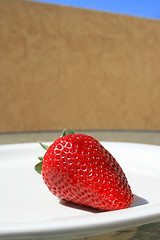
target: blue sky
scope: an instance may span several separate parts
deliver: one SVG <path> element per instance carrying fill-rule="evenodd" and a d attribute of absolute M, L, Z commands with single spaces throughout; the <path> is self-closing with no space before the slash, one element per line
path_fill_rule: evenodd
<path fill-rule="evenodd" d="M 31 0 L 33 1 L 49 3 L 64 5 L 78 7 L 84 8 L 97 10 L 123 14 L 135 16 L 149 18 L 156 19 L 160 19 L 160 0 L 111 0 L 109 1 L 101 0 L 54 0 Z"/>

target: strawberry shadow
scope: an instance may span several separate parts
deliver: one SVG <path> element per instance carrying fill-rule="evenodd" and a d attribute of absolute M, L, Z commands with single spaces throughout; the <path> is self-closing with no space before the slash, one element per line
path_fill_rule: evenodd
<path fill-rule="evenodd" d="M 68 207 L 76 209 L 81 211 L 85 211 L 93 213 L 100 213 L 105 211 L 97 209 L 96 209 L 89 207 L 77 204 L 76 204 L 69 202 L 66 201 L 61 199 L 59 201 L 60 204 L 66 207 Z"/>
<path fill-rule="evenodd" d="M 66 207 L 73 208 L 77 210 L 90 212 L 92 213 L 96 213 L 107 212 L 102 210 L 92 208 L 90 207 L 85 206 L 77 204 L 72 203 L 61 199 L 60 198 L 59 203 L 62 205 Z M 136 207 L 142 205 L 148 204 L 149 202 L 145 199 L 137 195 L 134 195 L 134 201 L 132 205 L 130 206 L 132 207 Z"/>
<path fill-rule="evenodd" d="M 146 201 L 146 199 L 141 197 L 137 195 L 134 195 L 134 201 L 132 205 L 130 206 L 133 207 L 144 205 L 149 203 L 147 199 Z"/>

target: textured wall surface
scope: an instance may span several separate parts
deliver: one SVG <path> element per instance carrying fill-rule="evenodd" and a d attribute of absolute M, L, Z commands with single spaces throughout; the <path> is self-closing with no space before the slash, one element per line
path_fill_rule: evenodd
<path fill-rule="evenodd" d="M 160 129 L 160 113 L 159 109 L 160 99 L 160 21 L 138 18 L 95 11 L 38 3 L 13 0 L 0 0 L 0 115 L 1 119 L 0 126 L 0 132 L 20 131 L 61 129 L 65 128 L 78 129 Z"/>

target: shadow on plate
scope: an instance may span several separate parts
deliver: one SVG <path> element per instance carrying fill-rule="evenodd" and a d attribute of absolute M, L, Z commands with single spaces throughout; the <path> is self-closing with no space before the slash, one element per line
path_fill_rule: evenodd
<path fill-rule="evenodd" d="M 147 204 L 149 203 L 147 200 L 139 196 L 135 195 L 134 196 L 134 201 L 132 205 L 130 206 L 133 207 L 134 207 Z"/>
<path fill-rule="evenodd" d="M 97 209 L 95 209 L 93 208 L 80 205 L 65 201 L 66 200 L 61 200 L 61 198 L 59 203 L 64 206 L 73 208 L 78 210 L 85 211 L 93 213 L 96 213 L 105 212 L 105 211 Z M 135 195 L 134 196 L 134 203 L 130 206 L 133 207 L 139 206 L 141 205 L 148 204 L 148 201 L 145 199 L 139 196 Z"/>
<path fill-rule="evenodd" d="M 104 211 L 97 209 L 96 209 L 89 207 L 84 206 L 82 205 L 76 204 L 69 202 L 68 202 L 64 200 L 61 200 L 61 198 L 59 203 L 63 205 L 64 206 L 73 208 L 78 210 L 85 211 L 93 213 L 99 213 Z"/>

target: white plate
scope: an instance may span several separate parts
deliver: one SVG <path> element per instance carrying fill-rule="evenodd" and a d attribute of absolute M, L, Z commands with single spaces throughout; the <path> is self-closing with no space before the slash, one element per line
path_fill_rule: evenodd
<path fill-rule="evenodd" d="M 107 212 L 101 212 L 87 208 L 61 202 L 51 194 L 43 182 L 41 176 L 34 171 L 34 166 L 37 162 L 37 156 L 44 154 L 44 150 L 40 147 L 38 143 L 34 143 L 7 145 L 0 145 L 0 235 L 0 239 L 44 239 L 52 237 L 52 239 L 70 239 L 83 236 L 118 230 L 127 227 L 135 226 L 160 220 L 160 147 L 158 146 L 140 144 L 107 142 L 101 142 L 114 156 L 120 164 L 126 174 L 131 187 L 135 196 L 135 201 L 132 207 L 122 210 Z"/>

